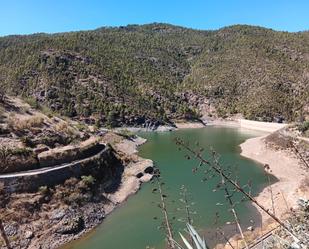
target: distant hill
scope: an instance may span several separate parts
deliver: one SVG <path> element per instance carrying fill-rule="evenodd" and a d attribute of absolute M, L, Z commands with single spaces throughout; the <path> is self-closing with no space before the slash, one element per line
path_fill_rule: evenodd
<path fill-rule="evenodd" d="M 23 36 L 9 36 L 0 38 L 0 81 L 8 93 L 21 96 L 62 114 L 80 119 L 92 117 L 96 122 L 112 126 L 169 123 L 173 120 L 198 118 L 202 115 L 225 116 L 240 113 L 247 118 L 259 120 L 294 120 L 306 115 L 309 108 L 309 32 L 290 33 L 273 31 L 265 28 L 241 25 L 232 26 L 215 31 L 201 31 L 164 24 L 155 23 L 146 25 L 132 25 L 114 28 L 101 28 L 96 30 L 53 34 L 38 34 Z"/>

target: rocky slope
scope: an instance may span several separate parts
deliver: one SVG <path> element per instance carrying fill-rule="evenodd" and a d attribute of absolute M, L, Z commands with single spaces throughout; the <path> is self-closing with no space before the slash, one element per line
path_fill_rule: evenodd
<path fill-rule="evenodd" d="M 131 195 L 137 192 L 141 184 L 150 180 L 153 173 L 153 161 L 138 157 L 136 147 L 145 141 L 127 134 L 121 135 L 106 131 L 104 132 L 81 124 L 62 117 L 48 117 L 19 99 L 6 96 L 5 101 L 0 103 L 1 113 L 0 128 L 0 220 L 4 226 L 4 230 L 12 247 L 22 249 L 29 248 L 54 249 L 67 242 L 77 238 L 102 222 L 105 216 Z M 0 242 L 0 248 L 6 248 L 1 237 Z"/>
<path fill-rule="evenodd" d="M 91 134 L 87 129 L 86 126 L 80 126 L 76 123 L 62 117 L 50 116 L 50 117 L 35 109 L 20 99 L 7 96 L 4 101 L 0 103 L 0 174 L 5 173 L 22 171 L 36 169 L 43 166 L 44 162 L 40 165 L 39 155 L 45 151 L 58 147 L 66 146 L 73 143 L 77 144 L 89 138 Z"/>

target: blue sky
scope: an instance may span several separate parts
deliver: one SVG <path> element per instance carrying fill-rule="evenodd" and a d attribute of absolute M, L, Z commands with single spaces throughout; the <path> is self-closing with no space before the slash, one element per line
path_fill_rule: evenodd
<path fill-rule="evenodd" d="M 189 27 L 200 29 L 216 29 L 224 26 L 236 24 L 246 24 L 257 25 L 272 28 L 276 30 L 293 31 L 309 30 L 309 0 L 185 0 L 109 0 L 0 0 L 0 36 L 11 34 L 27 34 L 39 32 L 44 32 L 51 33 L 69 31 L 94 29 L 103 26 L 117 26 L 131 24 L 142 24 L 154 22 L 164 22 Z"/>

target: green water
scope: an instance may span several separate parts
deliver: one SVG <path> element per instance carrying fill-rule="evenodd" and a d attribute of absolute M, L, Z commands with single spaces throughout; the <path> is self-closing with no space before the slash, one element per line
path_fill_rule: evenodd
<path fill-rule="evenodd" d="M 161 133 L 142 133 L 138 135 L 148 139 L 147 143 L 140 147 L 139 154 L 143 157 L 152 159 L 160 170 L 162 176 L 165 183 L 164 189 L 166 194 L 171 217 L 177 217 L 173 222 L 175 232 L 180 231 L 184 228 L 184 223 L 178 221 L 178 217 L 184 217 L 184 212 L 176 209 L 183 206 L 179 201 L 179 190 L 182 185 L 186 185 L 191 194 L 191 198 L 195 204 L 192 208 L 198 213 L 193 216 L 195 226 L 208 237 L 207 233 L 217 226 L 232 220 L 227 205 L 216 205 L 216 203 L 224 203 L 223 192 L 212 192 L 219 180 L 215 177 L 206 182 L 202 182 L 203 172 L 192 173 L 192 168 L 198 165 L 194 161 L 184 159 L 184 151 L 179 151 L 173 140 L 176 136 L 194 145 L 197 140 L 200 145 L 206 148 L 212 147 L 221 155 L 220 159 L 221 163 L 227 166 L 233 166 L 233 172 L 238 172 L 239 181 L 244 184 L 250 179 L 253 183 L 253 193 L 260 191 L 266 184 L 266 178 L 260 165 L 239 155 L 240 149 L 238 145 L 248 138 L 260 135 L 258 134 L 233 128 L 209 127 L 200 129 L 192 129 Z M 102 225 L 80 240 L 65 247 L 67 249 L 144 249 L 148 246 L 158 249 L 164 249 L 164 235 L 162 229 L 158 228 L 161 222 L 160 211 L 158 207 L 159 196 L 153 194 L 151 190 L 157 186 L 147 182 L 139 192 L 106 218 Z M 257 219 L 254 209 L 245 202 L 241 202 L 236 208 L 242 221 L 247 221 L 253 218 Z M 214 223 L 217 211 L 221 217 L 215 225 Z M 217 241 L 215 237 L 210 237 L 211 242 Z"/>

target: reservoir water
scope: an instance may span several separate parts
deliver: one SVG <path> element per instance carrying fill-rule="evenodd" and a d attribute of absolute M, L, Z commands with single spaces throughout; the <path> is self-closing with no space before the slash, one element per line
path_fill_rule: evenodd
<path fill-rule="evenodd" d="M 215 177 L 203 183 L 203 171 L 193 172 L 192 169 L 197 166 L 197 162 L 185 158 L 184 150 L 179 151 L 173 139 L 177 137 L 189 142 L 193 147 L 197 140 L 206 150 L 211 146 L 220 156 L 220 162 L 227 167 L 231 166 L 232 172 L 236 175 L 241 184 L 246 184 L 250 179 L 252 183 L 252 193 L 256 194 L 268 184 L 262 167 L 255 162 L 240 156 L 240 144 L 250 137 L 261 135 L 260 133 L 233 128 L 215 127 L 207 127 L 199 129 L 186 129 L 173 132 L 156 133 L 152 132 L 138 134 L 148 140 L 146 144 L 142 145 L 139 149 L 139 156 L 152 159 L 160 170 L 163 181 L 170 216 L 173 220 L 173 226 L 175 234 L 184 229 L 185 223 L 181 222 L 181 218 L 185 216 L 183 205 L 180 200 L 180 187 L 184 184 L 190 193 L 190 198 L 194 204 L 192 208 L 197 214 L 193 215 L 194 225 L 199 231 L 207 237 L 211 244 L 217 241 L 212 232 L 217 226 L 223 226 L 232 219 L 222 191 L 213 191 L 219 179 Z M 158 186 L 148 183 L 143 185 L 141 190 L 107 217 L 101 225 L 81 239 L 65 246 L 65 249 L 143 249 L 147 248 L 164 249 L 164 235 L 163 230 L 159 228 L 162 220 L 160 215 L 161 211 L 158 207 L 159 196 L 151 191 Z M 245 227 L 251 225 L 250 220 L 256 220 L 253 225 L 257 225 L 258 216 L 255 209 L 246 202 L 241 202 L 237 206 L 238 213 Z M 236 196 L 235 201 L 240 199 Z"/>

